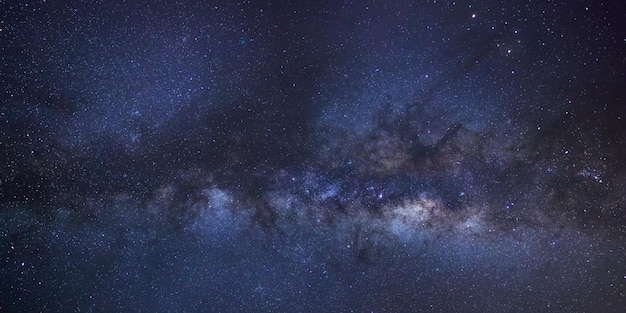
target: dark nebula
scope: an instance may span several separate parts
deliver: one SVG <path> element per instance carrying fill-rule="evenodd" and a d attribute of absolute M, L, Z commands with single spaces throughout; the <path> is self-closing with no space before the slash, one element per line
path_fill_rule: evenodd
<path fill-rule="evenodd" d="M 619 1 L 191 1 L 42 1 L 0 1 L 0 312 L 624 312 L 626 300 L 626 5 Z"/>

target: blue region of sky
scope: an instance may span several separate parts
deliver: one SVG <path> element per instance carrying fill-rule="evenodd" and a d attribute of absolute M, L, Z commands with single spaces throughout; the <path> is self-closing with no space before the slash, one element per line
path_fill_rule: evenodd
<path fill-rule="evenodd" d="M 624 191 L 626 184 L 625 70 L 626 50 L 625 6 L 617 1 L 329 1 L 312 2 L 254 1 L 64 2 L 36 1 L 1 3 L 0 36 L 0 311 L 266 312 L 621 312 L 626 302 Z"/>

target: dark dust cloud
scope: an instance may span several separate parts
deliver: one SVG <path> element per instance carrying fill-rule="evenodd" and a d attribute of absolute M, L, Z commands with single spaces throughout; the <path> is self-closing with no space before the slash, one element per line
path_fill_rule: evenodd
<path fill-rule="evenodd" d="M 620 1 L 103 1 L 0 1 L 0 312 L 624 312 L 626 300 L 626 5 Z"/>

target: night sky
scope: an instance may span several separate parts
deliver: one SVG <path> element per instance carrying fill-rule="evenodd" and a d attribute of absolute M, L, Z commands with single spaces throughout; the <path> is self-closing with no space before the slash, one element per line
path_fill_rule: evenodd
<path fill-rule="evenodd" d="M 392 1 L 0 1 L 0 312 L 626 312 L 626 3 L 622 1 Z"/>

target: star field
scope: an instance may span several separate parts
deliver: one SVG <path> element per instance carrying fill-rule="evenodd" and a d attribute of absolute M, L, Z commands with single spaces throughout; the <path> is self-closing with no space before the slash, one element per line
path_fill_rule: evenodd
<path fill-rule="evenodd" d="M 287 1 L 134 1 L 50 1 L 1 2 L 0 31 L 0 312 L 120 312 L 622 312 L 626 304 L 626 145 L 626 77 L 626 7 L 618 1 Z"/>

